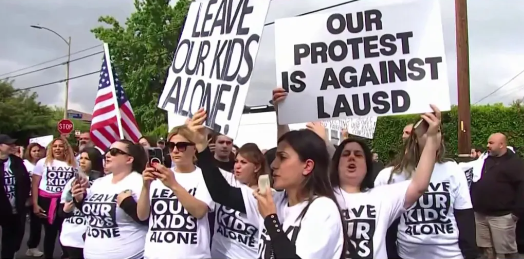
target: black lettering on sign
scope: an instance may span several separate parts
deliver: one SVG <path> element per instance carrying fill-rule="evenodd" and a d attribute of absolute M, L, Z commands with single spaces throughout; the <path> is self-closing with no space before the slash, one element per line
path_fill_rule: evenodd
<path fill-rule="evenodd" d="M 271 241 L 270 237 L 267 233 L 267 230 L 264 228 L 261 234 L 258 251 L 259 255 L 259 259 L 274 259 L 273 249 L 271 245 Z M 286 235 L 293 244 L 296 242 L 298 235 L 300 231 L 300 226 L 289 226 L 288 228 L 284 230 L 284 231 Z"/>
<path fill-rule="evenodd" d="M 331 14 L 326 21 L 326 31 L 333 35 L 346 34 L 351 36 L 346 39 L 338 39 L 331 42 L 316 42 L 295 44 L 293 49 L 295 66 L 314 64 L 325 64 L 339 62 L 344 62 L 348 60 L 373 59 L 379 57 L 391 57 L 395 55 L 407 55 L 411 54 L 410 42 L 416 35 L 411 31 L 391 33 L 381 33 L 385 25 L 382 21 L 383 14 L 380 10 L 373 9 L 364 11 L 344 14 L 338 13 Z M 395 83 L 428 80 L 439 80 L 439 64 L 443 63 L 443 56 L 418 56 L 420 57 L 399 58 L 364 64 L 359 67 L 347 66 L 336 70 L 331 67 L 325 68 L 320 90 L 343 89 L 391 84 Z M 341 94 L 337 97 L 334 105 L 325 103 L 323 96 L 317 96 L 317 103 L 318 119 L 359 116 L 368 116 L 372 110 L 376 115 L 404 113 L 409 110 L 411 103 L 410 95 L 406 91 L 399 89 L 393 89 L 386 91 L 369 92 L 351 95 Z M 298 68 L 293 71 L 281 71 L 282 87 L 288 91 L 299 93 L 306 89 L 306 73 Z M 377 34 L 358 37 L 352 37 L 361 32 L 377 32 Z"/>
<path fill-rule="evenodd" d="M 73 215 L 67 218 L 66 218 L 64 222 L 71 224 L 78 225 L 87 225 L 87 222 L 86 217 L 80 210 L 76 209 L 73 211 Z"/>
<path fill-rule="evenodd" d="M 351 258 L 372 259 L 374 254 L 373 239 L 376 227 L 376 221 L 377 213 L 374 205 L 362 205 L 357 207 L 342 210 L 343 219 L 348 231 L 347 235 L 348 235 L 349 244 L 347 244 L 346 258 Z"/>
<path fill-rule="evenodd" d="M 197 244 L 198 238 L 198 225 L 197 219 L 188 212 L 182 205 L 178 199 L 171 190 L 165 189 L 155 189 L 153 192 L 151 204 L 151 216 L 152 223 L 150 226 L 150 230 L 152 233 L 149 241 L 157 243 L 195 244 Z M 194 196 L 196 192 L 196 188 L 191 189 L 187 191 Z"/>
<path fill-rule="evenodd" d="M 217 132 L 227 134 L 231 127 L 230 122 L 236 107 L 237 113 L 243 110 L 243 106 L 235 106 L 238 96 L 245 96 L 252 73 L 260 39 L 259 32 L 253 32 L 249 26 L 258 25 L 254 18 L 256 0 L 210 0 L 201 3 L 193 25 L 187 19 L 184 30 L 192 30 L 189 37 L 183 36 L 178 44 L 167 82 L 172 85 L 166 85 L 159 102 L 159 107 L 183 116 L 191 117 L 199 108 L 204 107 L 208 113 L 205 125 Z M 217 123 L 217 117 L 219 113 L 224 115 L 223 123 Z M 249 21 L 256 24 L 248 24 Z"/>
<path fill-rule="evenodd" d="M 87 199 L 85 201 L 82 207 L 82 213 L 87 216 L 88 225 L 87 235 L 96 238 L 104 239 L 105 238 L 114 238 L 120 236 L 120 231 L 116 219 L 116 213 L 117 205 L 116 201 L 118 194 L 93 194 Z"/>
<path fill-rule="evenodd" d="M 225 206 L 220 205 L 216 213 L 217 220 L 218 226 L 217 233 L 225 237 L 249 247 L 254 248 L 257 240 L 255 238 L 258 233 L 258 227 L 248 223 L 244 222 L 243 218 L 240 212 L 234 210 Z"/>
<path fill-rule="evenodd" d="M 7 169 L 4 173 L 4 190 L 6 194 L 8 199 L 10 200 L 15 198 L 15 186 L 16 180 L 13 173 L 8 170 Z"/>
<path fill-rule="evenodd" d="M 454 233 L 454 228 L 451 220 L 448 215 L 451 205 L 450 192 L 450 182 L 448 181 L 434 183 L 431 182 L 427 191 L 414 205 L 405 212 L 402 216 L 407 227 L 405 233 L 413 236 L 424 235 L 429 235 L 450 234 Z"/>
<path fill-rule="evenodd" d="M 63 166 L 58 167 L 54 166 L 48 166 L 46 172 L 46 191 L 51 192 L 62 192 L 67 182 L 73 177 L 76 170 L 70 166 Z"/>

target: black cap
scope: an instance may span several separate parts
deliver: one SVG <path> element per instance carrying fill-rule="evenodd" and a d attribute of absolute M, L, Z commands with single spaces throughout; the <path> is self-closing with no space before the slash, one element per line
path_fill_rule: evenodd
<path fill-rule="evenodd" d="M 13 144 L 16 142 L 16 139 L 13 139 L 7 135 L 3 134 L 0 134 L 0 144 L 12 145 Z"/>

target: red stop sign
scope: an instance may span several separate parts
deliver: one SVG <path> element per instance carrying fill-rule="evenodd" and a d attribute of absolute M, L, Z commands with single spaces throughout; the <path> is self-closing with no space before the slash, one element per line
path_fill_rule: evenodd
<path fill-rule="evenodd" d="M 57 126 L 58 130 L 61 134 L 67 134 L 71 133 L 74 129 L 74 126 L 72 121 L 67 119 L 63 119 L 59 121 Z"/>

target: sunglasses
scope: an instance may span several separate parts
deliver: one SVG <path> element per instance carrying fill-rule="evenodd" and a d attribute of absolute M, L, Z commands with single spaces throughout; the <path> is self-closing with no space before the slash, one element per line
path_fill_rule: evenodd
<path fill-rule="evenodd" d="M 106 155 L 109 154 L 112 156 L 123 155 L 129 155 L 128 153 L 117 148 L 113 148 L 109 149 L 106 153 Z"/>
<path fill-rule="evenodd" d="M 194 143 L 186 142 L 167 142 L 166 145 L 169 149 L 171 151 L 175 149 L 175 147 L 180 152 L 185 152 L 188 146 L 192 146 L 196 145 Z"/>

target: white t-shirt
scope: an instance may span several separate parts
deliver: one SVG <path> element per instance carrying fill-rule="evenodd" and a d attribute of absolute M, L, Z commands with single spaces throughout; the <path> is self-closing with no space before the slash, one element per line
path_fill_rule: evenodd
<path fill-rule="evenodd" d="M 33 172 L 35 165 L 30 162 L 30 161 L 26 159 L 22 162 L 24 162 L 24 165 L 30 176 L 34 173 Z"/>
<path fill-rule="evenodd" d="M 296 252 L 299 257 L 303 259 L 339 259 L 343 251 L 343 228 L 340 213 L 335 202 L 329 198 L 323 197 L 316 198 L 311 204 L 308 210 L 302 219 L 298 218 L 308 203 L 307 201 L 298 204 L 291 207 L 288 206 L 288 201 L 285 192 L 275 192 L 273 197 L 279 219 L 282 225 L 283 230 L 291 241 L 296 247 Z M 261 244 L 259 254 L 259 259 L 270 259 L 272 256 L 272 250 L 266 249 L 270 243 L 270 238 L 264 226 L 261 237 Z M 261 222 L 262 227 L 264 222 Z"/>
<path fill-rule="evenodd" d="M 144 258 L 148 259 L 173 258 L 210 258 L 210 234 L 209 221 L 207 215 L 199 219 L 191 215 L 182 205 L 170 189 L 164 185 L 158 179 L 151 183 L 150 191 L 151 207 L 151 212 L 149 220 L 149 229 L 146 236 Z M 214 204 L 207 188 L 200 168 L 196 168 L 196 170 L 190 173 L 182 173 L 174 172 L 176 181 L 197 199 L 203 202 L 212 210 L 214 209 Z"/>
<path fill-rule="evenodd" d="M 54 159 L 47 165 L 45 163 L 46 157 L 37 162 L 33 170 L 33 175 L 38 175 L 42 177 L 39 185 L 39 189 L 44 191 L 48 193 L 61 193 L 64 189 L 67 182 L 72 178 L 73 178 L 74 174 L 77 169 L 72 166 L 70 166 L 65 162 Z"/>
<path fill-rule="evenodd" d="M 405 197 L 410 181 L 405 181 L 401 183 L 377 187 L 365 192 L 357 193 L 348 193 L 339 188 L 335 188 L 335 194 L 339 205 L 341 209 L 343 218 L 348 230 L 348 239 L 350 243 L 347 248 L 346 254 L 346 258 L 358 258 L 362 259 L 387 258 L 387 253 L 385 239 L 387 230 L 391 224 L 396 219 L 405 211 L 404 208 Z"/>
<path fill-rule="evenodd" d="M 230 185 L 241 189 L 244 200 L 244 204 L 246 209 L 246 213 L 241 213 L 221 204 L 216 204 L 215 227 L 211 249 L 212 258 L 228 258 L 233 259 L 256 258 L 258 255 L 258 251 L 261 233 L 259 230 L 262 218 L 258 210 L 257 203 L 253 196 L 253 189 L 248 186 L 241 183 L 235 179 L 232 173 L 220 169 L 223 176 Z"/>
<path fill-rule="evenodd" d="M 453 211 L 456 209 L 460 210 L 472 208 L 468 185 L 465 174 L 455 162 L 447 162 L 440 164 L 436 163 L 433 172 L 427 192 L 410 208 L 402 215 L 398 229 L 398 252 L 400 257 L 406 259 L 412 259 L 425 258 L 429 259 L 446 258 L 455 259 L 463 258 L 461 251 L 458 245 L 458 230 Z M 391 173 L 392 167 L 388 167 L 380 172 L 375 182 L 376 186 L 386 184 Z M 404 174 L 394 174 L 392 178 L 392 183 L 396 183 L 407 180 Z"/>
<path fill-rule="evenodd" d="M 86 232 L 87 228 L 87 220 L 84 214 L 78 209 L 74 207 L 73 215 L 65 219 L 62 224 L 62 228 L 60 234 L 60 241 L 63 246 L 79 248 L 84 248 L 84 240 L 82 236 Z M 65 204 L 67 195 L 70 192 L 74 178 L 72 178 L 67 183 L 61 197 L 61 204 Z"/>
<path fill-rule="evenodd" d="M 97 259 L 118 258 L 135 259 L 142 258 L 143 254 L 145 237 L 147 230 L 147 226 L 143 226 L 136 222 L 121 209 L 117 204 L 117 195 L 126 190 L 131 190 L 133 198 L 137 200 L 140 195 L 143 183 L 142 177 L 139 173 L 133 172 L 117 183 L 112 183 L 113 174 L 107 175 L 94 181 L 84 201 L 82 208 L 83 214 L 87 216 L 88 224 L 84 249 L 84 257 L 87 259 Z"/>
<path fill-rule="evenodd" d="M 15 176 L 10 167 L 11 163 L 11 161 L 9 157 L 4 163 L 4 176 L 4 190 L 10 203 L 12 209 L 12 213 L 15 214 L 17 213 L 16 208 L 16 192 L 15 194 L 16 186 L 16 180 Z"/>

